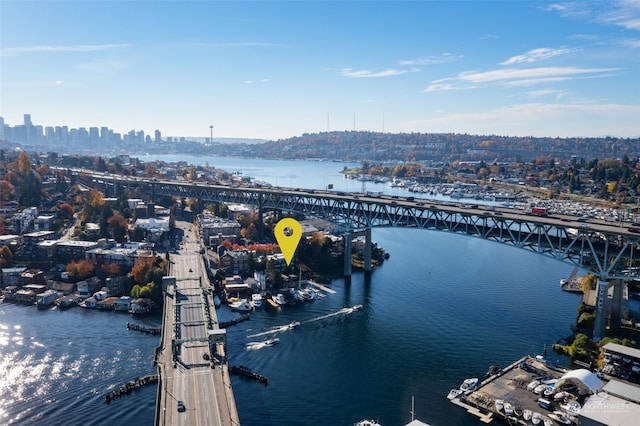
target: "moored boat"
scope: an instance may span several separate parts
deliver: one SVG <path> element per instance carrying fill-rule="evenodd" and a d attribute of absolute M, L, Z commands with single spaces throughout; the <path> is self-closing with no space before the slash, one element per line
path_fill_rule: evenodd
<path fill-rule="evenodd" d="M 215 308 L 220 307 L 221 303 L 221 300 L 217 294 L 215 294 L 213 299 Z"/>
<path fill-rule="evenodd" d="M 262 298 L 261 294 L 257 293 L 253 294 L 252 293 L 252 298 L 251 302 L 254 307 L 257 308 L 261 307 L 262 305 L 263 298 Z"/>
<path fill-rule="evenodd" d="M 279 293 L 275 295 L 277 296 L 273 296 L 273 300 L 279 305 L 285 305 L 287 302 L 285 296 L 281 293 Z"/>
<path fill-rule="evenodd" d="M 236 302 L 229 303 L 229 305 L 230 309 L 235 311 L 242 312 L 247 312 L 251 311 L 253 307 L 252 306 L 249 302 L 243 299 Z"/>
<path fill-rule="evenodd" d="M 459 397 L 463 392 L 461 389 L 451 389 L 447 396 L 448 400 L 452 400 Z"/>
<path fill-rule="evenodd" d="M 529 421 L 532 417 L 533 412 L 531 410 L 527 409 L 526 408 L 523 412 L 523 418 L 525 421 Z"/>
<path fill-rule="evenodd" d="M 477 378 L 469 378 L 464 380 L 462 384 L 460 385 L 460 389 L 464 391 L 470 391 L 475 390 L 479 383 L 479 379 Z"/>
<path fill-rule="evenodd" d="M 496 399 L 494 403 L 497 411 L 500 412 L 503 410 L 504 406 L 504 400 L 502 399 Z"/>

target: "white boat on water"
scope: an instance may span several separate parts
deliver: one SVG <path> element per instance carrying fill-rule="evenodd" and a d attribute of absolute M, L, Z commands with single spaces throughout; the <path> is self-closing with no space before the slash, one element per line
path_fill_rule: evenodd
<path fill-rule="evenodd" d="M 251 295 L 253 296 L 252 297 L 251 302 L 253 306 L 253 307 L 258 308 L 262 306 L 263 299 L 261 295 L 262 294 L 256 293 Z"/>
<path fill-rule="evenodd" d="M 447 396 L 448 399 L 451 400 L 458 398 L 464 392 L 460 389 L 451 389 Z"/>
<path fill-rule="evenodd" d="M 364 419 L 354 424 L 354 426 L 382 426 L 382 425 L 373 420 Z"/>
<path fill-rule="evenodd" d="M 288 324 L 288 328 L 291 329 L 292 329 L 299 326 L 300 324 L 300 322 L 298 321 L 292 321 L 292 322 Z"/>
<path fill-rule="evenodd" d="M 268 346 L 272 346 L 278 343 L 279 343 L 279 338 L 272 338 L 265 341 L 264 344 Z"/>
<path fill-rule="evenodd" d="M 469 378 L 464 380 L 462 384 L 460 385 L 460 389 L 464 391 L 471 391 L 476 389 L 479 383 L 479 379 L 477 378 Z"/>
<path fill-rule="evenodd" d="M 359 304 L 355 304 L 357 305 L 352 306 L 352 310 L 355 311 L 362 309 L 363 305 Z"/>
<path fill-rule="evenodd" d="M 273 295 L 273 300 L 279 305 L 285 305 L 287 302 L 285 296 L 281 293 L 279 293 L 274 296 Z"/>
<path fill-rule="evenodd" d="M 253 307 L 252 306 L 247 300 L 242 299 L 238 301 L 229 303 L 229 305 L 230 309 L 235 311 L 242 312 L 247 312 L 251 311 Z"/>

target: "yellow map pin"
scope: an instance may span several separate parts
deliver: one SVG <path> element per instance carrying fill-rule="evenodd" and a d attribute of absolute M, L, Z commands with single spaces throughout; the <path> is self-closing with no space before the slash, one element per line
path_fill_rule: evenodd
<path fill-rule="evenodd" d="M 302 235 L 302 228 L 299 222 L 292 218 L 283 218 L 276 225 L 274 231 L 275 236 L 284 256 L 286 263 L 289 265 L 297 248 Z"/>

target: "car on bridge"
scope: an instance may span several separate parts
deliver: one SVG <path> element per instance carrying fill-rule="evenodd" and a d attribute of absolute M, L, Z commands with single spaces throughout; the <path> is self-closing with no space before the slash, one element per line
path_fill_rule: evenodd
<path fill-rule="evenodd" d="M 184 401 L 178 400 L 177 403 L 177 411 L 180 412 L 185 412 L 186 410 L 186 408 L 183 402 Z"/>

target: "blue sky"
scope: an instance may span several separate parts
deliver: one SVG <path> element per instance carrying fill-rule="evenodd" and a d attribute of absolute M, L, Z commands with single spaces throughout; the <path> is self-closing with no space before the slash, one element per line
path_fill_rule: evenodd
<path fill-rule="evenodd" d="M 210 136 L 209 126 L 214 125 L 214 136 L 277 139 L 330 130 L 490 134 L 524 136 L 607 136 L 640 137 L 640 1 L 404 1 L 91 1 L 0 0 L 0 114 L 8 125 L 22 124 L 24 114 L 29 112 L 35 125 L 107 126 L 119 132 L 160 129 L 164 136 Z"/>

